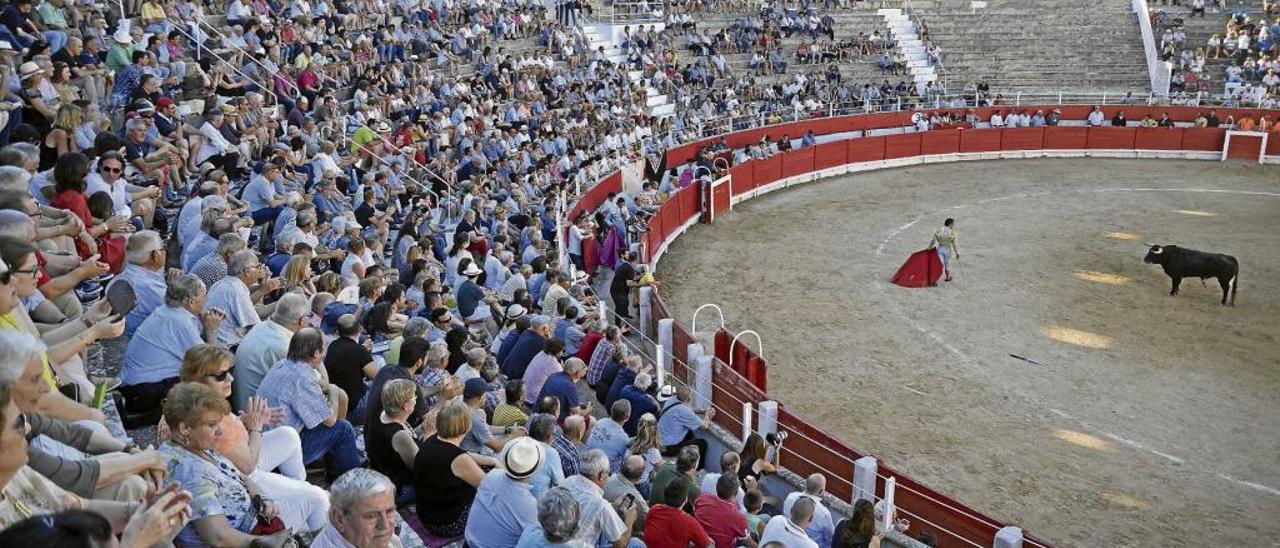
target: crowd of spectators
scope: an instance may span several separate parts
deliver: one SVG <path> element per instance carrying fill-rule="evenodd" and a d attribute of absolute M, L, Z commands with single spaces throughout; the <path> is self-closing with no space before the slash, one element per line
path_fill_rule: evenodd
<path fill-rule="evenodd" d="M 718 454 L 720 473 L 707 472 L 707 432 L 715 410 L 694 411 L 688 387 L 658 386 L 652 370 L 625 343 L 637 287 L 654 282 L 630 251 L 646 220 L 669 194 L 692 183 L 689 168 L 572 220 L 562 249 L 556 233 L 559 200 L 625 162 L 634 162 L 701 134 L 724 130 L 713 119 L 744 126 L 842 111 L 894 108 L 921 95 L 907 83 L 854 84 L 833 63 L 884 54 L 894 45 L 877 35 L 841 37 L 818 8 L 768 3 L 733 27 L 711 36 L 697 30 L 694 4 L 672 6 L 673 29 L 628 31 L 624 62 L 616 65 L 590 46 L 577 20 L 589 3 L 327 0 L 137 1 L 109 4 L 13 0 L 0 9 L 0 442 L 0 545 L 69 544 L 399 547 L 405 534 L 438 545 L 465 541 L 469 546 L 876 545 L 881 537 L 866 506 L 836 528 L 817 476 L 803 495 L 782 501 L 765 498 L 758 482 L 776 471 L 776 444 L 755 436 L 741 453 Z M 784 55 L 766 68 L 786 79 L 762 84 L 723 61 L 727 51 Z M 675 116 L 655 119 L 646 108 L 646 84 L 670 93 L 679 107 Z M 780 54 L 778 37 L 804 36 L 796 52 Z M 595 274 L 612 271 L 607 296 L 594 294 Z"/>
<path fill-rule="evenodd" d="M 1159 39 L 1158 46 L 1162 60 L 1172 63 L 1170 90 L 1173 104 L 1194 104 L 1195 98 L 1228 106 L 1257 106 L 1272 109 L 1277 103 L 1277 94 L 1280 90 L 1280 75 L 1276 60 L 1280 52 L 1278 12 L 1273 2 L 1263 2 L 1262 13 L 1252 13 L 1242 5 L 1232 7 L 1225 1 L 1192 0 L 1186 4 L 1190 11 L 1154 9 L 1150 15 Z M 1201 45 L 1188 40 L 1186 24 L 1197 16 L 1205 18 L 1208 13 L 1226 17 L 1224 25 Z M 1219 59 L 1226 60 L 1222 75 L 1214 75 L 1213 67 Z"/>

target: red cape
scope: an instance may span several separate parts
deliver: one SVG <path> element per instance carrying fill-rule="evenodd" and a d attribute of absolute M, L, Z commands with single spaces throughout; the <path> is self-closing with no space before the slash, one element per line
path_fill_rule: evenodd
<path fill-rule="evenodd" d="M 891 279 L 892 283 L 906 287 L 918 287 L 935 286 L 943 271 L 941 260 L 937 253 L 936 249 L 925 249 L 912 254 L 894 275 Z"/>

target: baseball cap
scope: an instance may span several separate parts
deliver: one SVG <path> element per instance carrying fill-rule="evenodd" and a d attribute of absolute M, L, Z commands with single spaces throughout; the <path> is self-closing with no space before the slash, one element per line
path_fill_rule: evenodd
<path fill-rule="evenodd" d="M 468 399 L 482 396 L 488 392 L 488 385 L 482 378 L 472 378 L 465 382 L 463 394 L 465 399 Z"/>

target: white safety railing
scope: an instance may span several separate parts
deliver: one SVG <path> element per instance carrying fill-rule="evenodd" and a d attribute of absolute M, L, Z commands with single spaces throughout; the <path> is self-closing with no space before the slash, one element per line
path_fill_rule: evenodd
<path fill-rule="evenodd" d="M 1132 9 L 1138 19 L 1149 76 L 1151 91 L 1153 95 L 1164 97 L 1169 95 L 1172 72 L 1172 64 L 1159 58 L 1153 27 L 1150 20 L 1150 10 L 1147 0 L 1132 0 Z"/>

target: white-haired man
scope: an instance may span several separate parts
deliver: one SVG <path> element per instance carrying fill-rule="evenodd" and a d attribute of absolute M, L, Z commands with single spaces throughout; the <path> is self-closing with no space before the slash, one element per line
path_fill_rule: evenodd
<path fill-rule="evenodd" d="M 398 548 L 402 545 L 396 532 L 398 519 L 395 503 L 395 487 L 386 476 L 367 468 L 356 468 L 340 476 L 330 487 L 329 524 L 323 528 L 311 544 L 311 548 Z"/>
<path fill-rule="evenodd" d="M 236 409 L 244 409 L 249 397 L 255 394 L 268 369 L 286 356 L 290 340 L 294 333 L 306 326 L 310 312 L 306 297 L 297 293 L 287 293 L 277 301 L 275 309 L 269 319 L 256 325 L 245 335 L 235 353 L 234 378 L 232 402 Z"/>
<path fill-rule="evenodd" d="M 263 298 L 283 284 L 279 278 L 266 279 L 270 271 L 260 262 L 255 251 L 244 249 L 233 254 L 227 264 L 227 276 L 210 287 L 204 310 L 219 310 L 227 315 L 218 332 L 217 342 L 227 348 L 233 348 L 239 344 L 249 329 L 261 322 L 261 317 L 272 313 L 275 305 L 261 305 Z M 254 291 L 249 288 L 256 285 Z"/>
<path fill-rule="evenodd" d="M 156 231 L 145 230 L 130 235 L 127 241 L 125 250 L 127 265 L 111 284 L 126 283 L 131 287 L 136 297 L 136 306 L 125 316 L 126 326 L 125 335 L 131 337 L 144 320 L 155 310 L 164 304 L 164 297 L 167 286 L 164 270 L 167 258 L 164 241 Z"/>
<path fill-rule="evenodd" d="M 833 539 L 835 526 L 830 510 L 822 502 L 822 496 L 825 491 L 826 477 L 819 473 L 814 473 L 806 478 L 804 492 L 794 491 L 785 498 L 783 506 L 783 514 L 789 515 L 793 507 L 799 500 L 806 499 L 813 501 L 814 507 L 812 519 L 806 528 L 806 534 L 821 547 L 830 547 Z"/>

